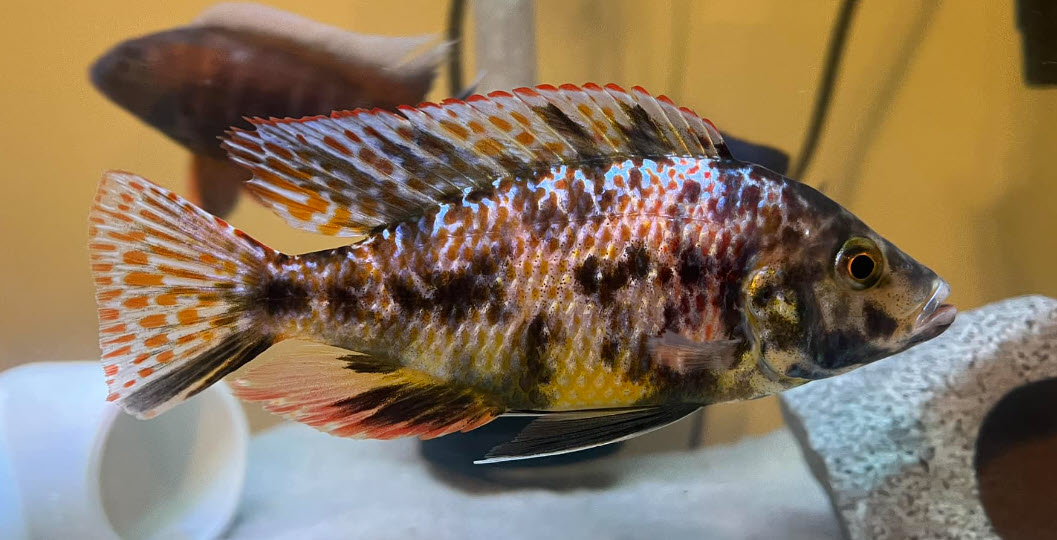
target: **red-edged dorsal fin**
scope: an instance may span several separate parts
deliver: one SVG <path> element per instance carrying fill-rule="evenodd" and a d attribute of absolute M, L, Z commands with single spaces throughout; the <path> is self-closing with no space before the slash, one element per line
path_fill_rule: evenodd
<path fill-rule="evenodd" d="M 656 99 L 638 86 L 629 92 L 614 85 L 580 87 L 571 85 L 534 87 L 467 97 L 465 101 L 450 99 L 441 103 L 399 108 L 400 113 L 359 110 L 297 120 L 252 120 L 256 131 L 232 130 L 223 144 L 233 159 L 254 172 L 248 188 L 293 226 L 326 235 L 354 236 L 421 215 L 428 209 L 469 190 L 488 189 L 497 178 L 526 176 L 562 164 L 602 164 L 628 158 L 696 157 L 729 158 L 721 136 L 708 121 L 662 97 Z"/>
<path fill-rule="evenodd" d="M 337 436 L 387 439 L 409 436 L 432 438 L 460 431 L 468 431 L 487 423 L 505 411 L 497 399 L 459 383 L 442 381 L 421 372 L 345 349 L 314 343 L 294 340 L 282 343 L 246 369 L 236 374 L 233 386 L 236 396 L 249 401 L 263 401 L 265 409 Z"/>

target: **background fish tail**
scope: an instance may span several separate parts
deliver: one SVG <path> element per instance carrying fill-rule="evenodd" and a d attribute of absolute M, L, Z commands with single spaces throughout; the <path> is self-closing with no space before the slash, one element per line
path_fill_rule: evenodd
<path fill-rule="evenodd" d="M 132 174 L 110 171 L 103 176 L 89 219 L 89 253 L 96 287 L 102 356 L 111 401 L 117 401 L 125 410 L 142 418 L 153 417 L 212 385 L 268 348 L 277 338 L 261 318 L 265 315 L 254 300 L 259 295 L 268 265 L 284 256 L 172 193 Z"/>

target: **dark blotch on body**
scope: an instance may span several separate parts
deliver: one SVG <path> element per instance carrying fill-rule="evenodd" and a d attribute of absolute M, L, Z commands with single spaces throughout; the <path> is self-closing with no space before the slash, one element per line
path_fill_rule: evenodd
<path fill-rule="evenodd" d="M 886 313 L 881 307 L 872 302 L 867 302 L 864 306 L 863 310 L 865 329 L 870 336 L 875 338 L 884 337 L 888 337 L 894 334 L 898 326 L 897 321 Z"/>
<path fill-rule="evenodd" d="M 625 264 L 632 279 L 641 279 L 648 275 L 650 268 L 650 256 L 649 252 L 643 244 L 636 244 L 627 248 L 626 253 L 627 257 Z"/>
<path fill-rule="evenodd" d="M 670 282 L 674 275 L 674 270 L 670 267 L 666 266 L 658 269 L 658 277 L 662 285 L 666 285 Z"/>
<path fill-rule="evenodd" d="M 700 249 L 696 246 L 689 246 L 683 249 L 679 255 L 679 263 L 678 272 L 681 283 L 685 286 L 690 286 L 697 285 L 705 275 L 706 271 L 706 260 Z"/>
<path fill-rule="evenodd" d="M 530 402 L 535 405 L 545 404 L 546 401 L 539 388 L 549 383 L 553 377 L 553 368 L 547 364 L 548 349 L 552 341 L 557 338 L 557 328 L 552 328 L 542 315 L 536 315 L 525 328 L 523 340 L 523 353 L 524 365 L 519 381 L 519 387 L 528 397 Z"/>
<path fill-rule="evenodd" d="M 410 312 L 416 312 L 428 309 L 432 306 L 427 298 L 418 291 L 413 281 L 407 277 L 394 276 L 387 281 L 386 287 L 388 292 L 395 302 L 403 309 Z"/>
<path fill-rule="evenodd" d="M 701 184 L 697 181 L 686 179 L 679 196 L 680 201 L 687 204 L 695 204 L 699 201 L 702 190 Z"/>
<path fill-rule="evenodd" d="M 708 203 L 708 208 L 712 219 L 719 223 L 726 223 L 734 218 L 740 210 L 741 199 L 740 196 L 740 187 L 743 181 L 739 173 L 723 171 L 719 175 L 717 180 L 720 185 L 717 196 L 711 197 Z M 720 203 L 720 199 L 724 199 L 721 207 Z"/>
<path fill-rule="evenodd" d="M 362 319 L 365 311 L 358 289 L 348 285 L 334 284 L 327 289 L 326 295 L 330 311 L 337 319 L 345 321 L 354 321 Z"/>
<path fill-rule="evenodd" d="M 649 336 L 644 334 L 639 337 L 637 346 L 630 356 L 628 370 L 626 374 L 627 379 L 636 383 L 640 382 L 650 374 L 653 363 L 649 348 Z"/>
<path fill-rule="evenodd" d="M 760 187 L 753 185 L 744 187 L 741 193 L 741 201 L 744 208 L 749 209 L 756 209 L 762 199 L 762 193 Z"/>
<path fill-rule="evenodd" d="M 638 166 L 637 166 L 630 169 L 628 173 L 628 187 L 632 190 L 641 190 L 643 186 L 642 185 L 643 176 Z"/>
<path fill-rule="evenodd" d="M 594 197 L 586 191 L 586 185 L 581 181 L 574 181 L 567 192 L 566 198 L 567 202 L 567 211 L 571 218 L 576 219 L 582 219 L 591 214 L 595 209 Z"/>
<path fill-rule="evenodd" d="M 625 249 L 625 257 L 612 264 L 602 264 L 597 257 L 593 255 L 586 258 L 583 263 L 574 269 L 574 277 L 585 295 L 597 297 L 602 306 L 609 306 L 613 301 L 617 292 L 627 286 L 631 281 L 642 279 L 649 274 L 651 263 L 649 251 L 642 244 L 635 244 Z"/>
<path fill-rule="evenodd" d="M 480 256 L 471 261 L 467 269 L 439 272 L 429 272 L 419 275 L 425 285 L 424 290 L 420 290 L 410 276 L 395 276 L 386 281 L 387 290 L 395 302 L 403 309 L 412 313 L 421 311 L 434 310 L 455 322 L 463 321 L 474 309 L 479 309 L 501 302 L 503 292 L 496 276 L 500 266 L 495 259 L 487 256 Z"/>
<path fill-rule="evenodd" d="M 690 245 L 682 249 L 678 256 L 678 267 L 677 272 L 684 290 L 680 300 L 682 312 L 688 316 L 687 324 L 695 328 L 701 321 L 699 313 L 708 306 L 702 303 L 712 300 L 722 315 L 724 327 L 731 337 L 742 337 L 742 301 L 741 287 L 746 273 L 749 256 L 757 249 L 752 243 L 734 246 L 732 250 L 723 242 L 731 242 L 730 238 L 724 237 L 716 240 L 720 247 L 717 251 L 724 255 L 720 257 L 704 254 L 700 246 Z"/>
<path fill-rule="evenodd" d="M 463 273 L 448 272 L 441 274 L 439 279 L 432 280 L 434 287 L 432 298 L 435 305 L 444 316 L 460 320 L 464 319 L 471 310 L 480 306 L 501 295 L 501 291 L 497 281 L 486 276 L 482 276 Z"/>
<path fill-rule="evenodd" d="M 268 316 L 273 317 L 287 316 L 302 313 L 307 310 L 309 301 L 309 294 L 304 285 L 283 277 L 275 277 L 267 280 L 256 290 L 252 297 L 253 304 L 263 309 Z"/>
<path fill-rule="evenodd" d="M 780 245 L 791 246 L 795 246 L 802 239 L 802 234 L 793 227 L 791 226 L 786 226 L 781 230 L 780 237 Z"/>
<path fill-rule="evenodd" d="M 678 308 L 672 303 L 670 302 L 665 304 L 663 311 L 663 320 L 662 333 L 666 331 L 678 332 L 680 328 L 680 313 Z"/>
<path fill-rule="evenodd" d="M 592 295 L 598 293 L 599 284 L 598 271 L 599 265 L 597 256 L 591 255 L 585 259 L 583 263 L 574 269 L 574 276 L 586 295 Z"/>
<path fill-rule="evenodd" d="M 880 356 L 882 350 L 867 344 L 867 339 L 864 334 L 856 330 L 834 330 L 822 333 L 817 339 L 816 351 L 819 351 L 815 361 L 822 369 L 835 370 L 862 363 L 867 359 Z"/>
<path fill-rule="evenodd" d="M 609 366 L 611 369 L 616 368 L 617 361 L 619 357 L 620 350 L 619 341 L 612 337 L 608 337 L 603 340 L 600 355 L 601 359 L 605 365 Z"/>

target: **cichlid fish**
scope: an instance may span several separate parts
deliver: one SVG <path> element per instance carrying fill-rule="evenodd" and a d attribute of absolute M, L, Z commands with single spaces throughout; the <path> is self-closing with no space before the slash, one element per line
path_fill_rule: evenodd
<path fill-rule="evenodd" d="M 91 67 L 91 80 L 104 95 L 192 152 L 192 181 L 195 197 L 210 213 L 225 215 L 234 207 L 241 185 L 251 177 L 247 171 L 229 162 L 217 139 L 231 126 L 250 126 L 242 120 L 247 116 L 299 117 L 336 110 L 370 107 L 394 108 L 405 103 L 422 102 L 450 45 L 441 42 L 418 55 L 414 54 L 436 38 L 432 36 L 390 37 L 357 34 L 267 6 L 237 3 L 212 6 L 191 24 L 123 42 L 104 54 Z"/>
<path fill-rule="evenodd" d="M 153 417 L 234 372 L 235 393 L 278 413 L 339 436 L 431 437 L 473 429 L 503 414 L 538 415 L 522 433 L 486 456 L 489 461 L 564 453 L 628 438 L 675 421 L 709 403 L 760 397 L 862 366 L 939 335 L 953 322 L 957 310 L 944 303 L 949 286 L 833 201 L 806 185 L 732 158 L 714 125 L 663 97 L 589 84 L 525 88 L 387 112 L 362 110 L 297 120 L 253 120 L 254 130 L 233 129 L 223 144 L 233 159 L 254 173 L 248 188 L 294 227 L 328 235 L 366 237 L 343 248 L 300 255 L 278 253 L 162 188 L 129 173 L 106 173 L 90 216 L 90 251 L 99 307 L 102 356 L 111 399 L 138 417 Z M 252 363 L 255 357 L 282 339 L 304 341 L 288 355 Z"/>

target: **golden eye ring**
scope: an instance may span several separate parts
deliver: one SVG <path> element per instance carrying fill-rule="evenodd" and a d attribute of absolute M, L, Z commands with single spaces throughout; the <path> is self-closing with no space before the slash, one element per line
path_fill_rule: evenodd
<path fill-rule="evenodd" d="M 855 289 L 862 290 L 875 286 L 883 273 L 884 262 L 882 253 L 876 243 L 866 237 L 853 237 L 843 245 L 836 258 L 836 272 Z"/>

